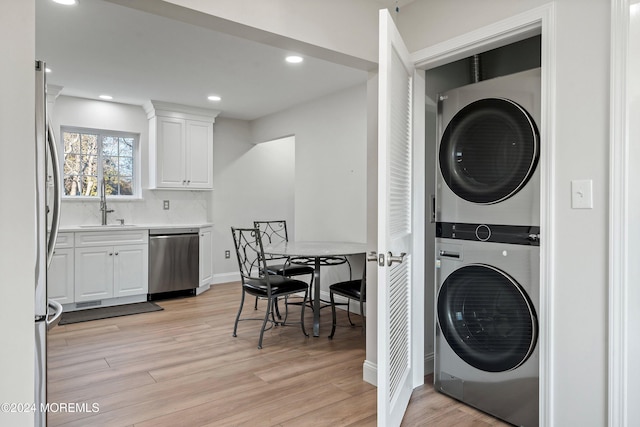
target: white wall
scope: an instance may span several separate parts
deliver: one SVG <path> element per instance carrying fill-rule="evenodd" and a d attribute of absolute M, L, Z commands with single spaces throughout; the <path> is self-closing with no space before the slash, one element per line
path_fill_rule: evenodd
<path fill-rule="evenodd" d="M 35 51 L 35 6 L 33 0 L 12 0 L 3 3 L 0 18 L 0 55 L 2 62 L 0 69 L 0 83 L 2 90 L 2 97 L 0 101 L 0 145 L 2 152 L 0 159 L 0 201 L 0 234 L 3 243 L 0 247 L 0 334 L 2 341 L 0 352 L 0 402 L 17 403 L 34 402 L 34 294 L 36 250 L 35 209 L 35 164 L 34 103 L 35 73 L 34 69 Z M 33 413 L 8 413 L 0 410 L 0 426 L 33 426 Z"/>
<path fill-rule="evenodd" d="M 115 211 L 108 216 L 109 223 L 117 223 L 116 218 L 124 218 L 126 224 L 198 224 L 207 222 L 210 218 L 208 213 L 211 197 L 211 191 L 185 191 L 149 190 L 148 143 L 148 134 L 149 124 L 143 108 L 139 106 L 64 96 L 59 96 L 51 109 L 52 124 L 59 144 L 61 144 L 60 126 L 69 126 L 129 132 L 140 134 L 140 169 L 137 174 L 142 183 L 142 199 L 133 201 L 119 201 L 113 198 L 108 199 L 108 206 Z M 61 226 L 70 225 L 100 224 L 101 216 L 99 209 L 99 201 L 82 201 L 67 199 L 62 202 L 61 217 Z M 163 200 L 170 200 L 170 210 L 163 210 Z"/>
<path fill-rule="evenodd" d="M 291 239 L 295 237 L 294 226 L 294 185 L 296 169 L 295 158 L 295 138 L 291 137 L 256 145 L 250 142 L 249 123 L 241 120 L 218 118 L 214 128 L 214 191 L 212 209 L 214 228 L 214 251 L 213 255 L 214 283 L 220 283 L 239 280 L 237 259 L 234 250 L 230 227 L 253 227 L 253 220 L 286 220 Z M 231 250 L 231 258 L 224 259 L 224 250 Z"/>
<path fill-rule="evenodd" d="M 556 87 L 555 148 L 552 169 L 552 199 L 555 239 L 550 244 L 555 255 L 555 268 L 549 290 L 553 301 L 550 345 L 551 351 L 551 417 L 554 425 L 606 426 L 607 405 L 607 283 L 608 139 L 610 8 L 608 0 L 555 0 L 557 39 L 555 43 Z M 490 0 L 479 2 L 460 0 L 441 2 L 419 0 L 403 8 L 398 18 L 400 29 L 412 50 L 418 50 L 546 3 L 532 0 L 513 2 L 505 0 Z M 592 179 L 594 184 L 594 210 L 572 210 L 570 204 L 570 181 L 574 179 Z"/>
<path fill-rule="evenodd" d="M 341 92 L 330 95 L 276 114 L 257 119 L 251 123 L 251 136 L 253 141 L 260 142 L 287 135 L 295 135 L 296 142 L 295 223 L 296 238 L 302 240 L 351 241 L 366 242 L 366 236 L 366 85 L 362 84 Z"/>

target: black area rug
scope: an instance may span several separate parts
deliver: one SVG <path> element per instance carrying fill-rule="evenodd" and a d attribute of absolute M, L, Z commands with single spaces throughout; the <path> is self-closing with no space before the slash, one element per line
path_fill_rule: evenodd
<path fill-rule="evenodd" d="M 152 302 L 141 302 L 139 303 L 128 304 L 122 305 L 96 308 L 63 313 L 59 325 L 71 324 L 88 321 L 130 315 L 164 310 L 163 308 Z"/>

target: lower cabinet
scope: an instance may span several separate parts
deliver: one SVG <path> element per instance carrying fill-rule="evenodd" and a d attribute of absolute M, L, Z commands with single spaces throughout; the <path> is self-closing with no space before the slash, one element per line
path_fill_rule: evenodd
<path fill-rule="evenodd" d="M 57 248 L 54 252 L 50 266 L 47 272 L 47 297 L 56 301 L 61 304 L 68 304 L 74 302 L 74 248 Z"/>
<path fill-rule="evenodd" d="M 48 270 L 47 283 L 48 297 L 64 305 L 67 311 L 104 305 L 114 305 L 145 300 L 148 292 L 148 229 L 123 231 L 67 232 L 59 234 L 51 264 Z"/>
<path fill-rule="evenodd" d="M 50 265 L 47 271 L 47 297 L 56 301 L 61 304 L 69 304 L 74 302 L 74 233 L 65 232 L 59 234 L 57 239 L 55 248 Z"/>
<path fill-rule="evenodd" d="M 131 245 L 75 248 L 75 302 L 89 301 L 142 294 L 146 294 L 148 287 L 148 245 Z"/>
<path fill-rule="evenodd" d="M 211 284 L 213 277 L 213 260 L 212 256 L 213 248 L 212 235 L 213 231 L 213 227 L 202 227 L 199 231 L 199 282 L 199 286 L 205 286 Z"/>

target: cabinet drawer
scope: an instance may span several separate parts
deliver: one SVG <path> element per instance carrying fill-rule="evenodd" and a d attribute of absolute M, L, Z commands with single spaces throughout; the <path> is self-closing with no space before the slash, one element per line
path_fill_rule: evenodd
<path fill-rule="evenodd" d="M 75 247 L 108 246 L 126 244 L 148 244 L 148 229 L 140 230 L 134 230 L 107 232 L 97 231 L 99 232 L 79 232 L 75 233 Z"/>
<path fill-rule="evenodd" d="M 60 232 L 57 237 L 55 247 L 56 249 L 73 248 L 74 246 L 74 233 L 70 232 Z"/>

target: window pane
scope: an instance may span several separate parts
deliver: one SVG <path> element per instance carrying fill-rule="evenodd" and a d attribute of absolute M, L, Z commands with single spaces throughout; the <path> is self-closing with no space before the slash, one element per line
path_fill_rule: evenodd
<path fill-rule="evenodd" d="M 80 155 L 70 154 L 66 154 L 64 160 L 63 171 L 64 175 L 76 175 L 80 173 L 81 168 L 80 159 Z"/>
<path fill-rule="evenodd" d="M 106 195 L 118 195 L 118 181 L 117 176 L 104 176 L 105 184 Z"/>
<path fill-rule="evenodd" d="M 95 156 L 98 154 L 97 147 L 97 135 L 87 134 L 81 134 L 81 153 Z"/>
<path fill-rule="evenodd" d="M 103 155 L 108 156 L 118 156 L 118 137 L 112 137 L 108 136 L 103 138 L 102 145 L 102 151 Z"/>
<path fill-rule="evenodd" d="M 82 186 L 81 191 L 83 196 L 97 196 L 98 192 L 97 189 L 98 185 L 97 176 L 83 176 L 81 182 Z"/>
<path fill-rule="evenodd" d="M 103 174 L 106 176 L 116 176 L 118 173 L 118 157 L 104 157 L 103 160 Z"/>
<path fill-rule="evenodd" d="M 133 181 L 132 177 L 122 177 L 121 175 L 119 185 L 120 195 L 133 195 Z"/>
<path fill-rule="evenodd" d="M 79 178 L 76 174 L 72 176 L 65 176 L 64 181 L 64 194 L 70 196 L 75 196 L 80 195 L 80 191 Z"/>
<path fill-rule="evenodd" d="M 129 157 L 120 157 L 119 160 L 119 174 L 125 176 L 133 176 L 133 158 Z"/>
<path fill-rule="evenodd" d="M 97 176 L 97 156 L 79 156 L 80 158 L 79 167 L 80 165 L 80 173 L 84 175 L 93 175 Z"/>
<path fill-rule="evenodd" d="M 73 133 L 63 132 L 64 148 L 64 153 L 80 153 L 80 135 L 77 133 Z"/>
<path fill-rule="evenodd" d="M 119 138 L 119 155 L 121 156 L 125 156 L 132 157 L 133 155 L 133 149 L 134 139 L 132 138 Z"/>

